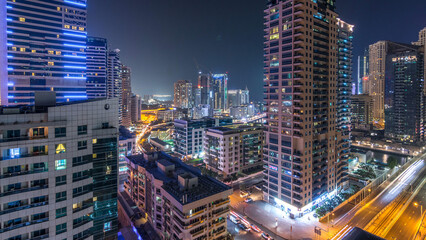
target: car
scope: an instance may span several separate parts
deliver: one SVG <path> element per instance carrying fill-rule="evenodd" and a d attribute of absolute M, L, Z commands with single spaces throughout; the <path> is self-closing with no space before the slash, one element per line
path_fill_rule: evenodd
<path fill-rule="evenodd" d="M 240 197 L 244 198 L 248 196 L 249 194 L 248 193 L 244 191 L 240 191 Z"/>
<path fill-rule="evenodd" d="M 256 232 L 260 233 L 263 231 L 256 226 L 257 225 L 252 224 L 251 226 L 251 230 L 252 229 Z"/>
<path fill-rule="evenodd" d="M 261 234 L 261 235 L 263 239 L 269 240 L 273 240 L 273 238 L 268 234 L 264 232 Z"/>
<path fill-rule="evenodd" d="M 235 224 L 239 224 L 241 221 L 235 217 L 231 215 L 230 216 L 229 218 L 231 221 L 232 222 Z"/>
<path fill-rule="evenodd" d="M 253 199 L 248 197 L 247 199 L 246 197 L 244 201 L 247 203 L 249 203 L 253 201 Z"/>
<path fill-rule="evenodd" d="M 249 227 L 242 223 L 239 223 L 238 225 L 242 230 L 246 231 L 250 231 L 251 229 Z"/>
<path fill-rule="evenodd" d="M 252 186 L 259 191 L 263 191 L 262 190 L 261 186 L 260 186 L 254 185 L 256 186 Z"/>

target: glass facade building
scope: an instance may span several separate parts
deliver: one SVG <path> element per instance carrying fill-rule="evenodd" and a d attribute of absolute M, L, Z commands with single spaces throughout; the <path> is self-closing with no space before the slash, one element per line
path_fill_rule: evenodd
<path fill-rule="evenodd" d="M 7 86 L 7 96 L 3 89 L 1 95 L 2 105 L 34 104 L 34 91 L 56 91 L 57 102 L 63 102 L 86 99 L 86 41 L 87 37 L 86 24 L 86 0 L 66 0 L 62 1 L 54 0 L 15 1 L 10 0 L 1 2 L 2 12 L 6 13 L 0 21 L 6 32 L 2 33 L 1 44 L 7 46 L 7 64 L 1 66 L 1 87 Z"/>
<path fill-rule="evenodd" d="M 86 84 L 87 90 L 87 95 L 89 99 L 100 98 L 106 98 L 106 82 L 107 68 L 106 70 L 107 62 L 107 53 L 108 49 L 107 45 L 107 41 L 105 38 L 91 37 L 87 37 L 87 80 Z"/>

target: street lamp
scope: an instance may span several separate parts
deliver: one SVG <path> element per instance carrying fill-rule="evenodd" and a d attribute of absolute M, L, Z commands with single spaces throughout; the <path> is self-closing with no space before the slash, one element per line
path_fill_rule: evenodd
<path fill-rule="evenodd" d="M 422 208 L 422 205 L 421 205 L 416 202 L 414 202 L 414 206 L 417 208 L 419 204 L 420 206 L 421 214 L 421 218 L 423 214 Z"/>

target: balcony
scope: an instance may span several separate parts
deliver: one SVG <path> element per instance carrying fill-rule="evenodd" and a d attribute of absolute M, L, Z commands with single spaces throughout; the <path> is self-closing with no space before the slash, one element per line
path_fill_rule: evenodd
<path fill-rule="evenodd" d="M 39 156 L 44 156 L 48 155 L 48 154 L 47 150 L 46 152 L 36 152 L 20 154 L 19 157 L 15 157 L 7 156 L 0 157 L 0 161 L 5 160 L 10 160 L 23 158 Z"/>
<path fill-rule="evenodd" d="M 9 173 L 5 173 L 2 175 L 0 175 L 0 179 L 2 179 L 12 177 L 24 175 L 37 173 L 46 172 L 49 170 L 46 168 L 36 168 L 36 169 L 29 171 L 24 171 Z"/>
<path fill-rule="evenodd" d="M 48 188 L 48 186 L 46 183 L 45 185 L 30 187 L 31 188 L 16 189 L 18 190 L 11 189 L 11 190 L 6 192 L 0 193 L 0 197 L 8 196 L 10 195 L 22 193 L 32 191 L 44 189 Z"/>
<path fill-rule="evenodd" d="M 23 136 L 10 138 L 6 138 L 0 139 L 0 143 L 9 142 L 19 141 L 32 140 L 46 139 L 48 138 L 47 134 L 46 136 L 31 136 L 33 137 L 27 136 Z"/>

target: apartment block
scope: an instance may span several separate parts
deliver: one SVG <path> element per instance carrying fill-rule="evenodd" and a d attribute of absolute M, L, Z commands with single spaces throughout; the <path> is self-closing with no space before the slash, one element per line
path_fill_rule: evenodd
<path fill-rule="evenodd" d="M 248 124 L 244 125 L 230 125 L 210 128 L 206 130 L 204 140 L 204 161 L 206 164 L 207 168 L 217 172 L 225 176 L 240 173 L 238 172 L 246 173 L 261 168 L 262 170 L 263 162 L 264 129 L 262 124 Z"/>
<path fill-rule="evenodd" d="M 338 20 L 334 0 L 269 0 L 264 11 L 264 98 L 267 110 L 264 158 L 265 165 L 264 174 L 264 200 L 283 207 L 291 217 L 297 217 L 312 209 L 325 197 L 341 189 L 345 183 L 349 146 L 345 134 L 338 126 L 337 112 L 339 108 L 338 96 L 343 96 L 339 92 L 339 57 L 345 57 L 338 51 L 345 43 L 338 43 L 345 38 L 339 37 L 342 21 Z"/>
<path fill-rule="evenodd" d="M 205 129 L 217 126 L 229 125 L 233 123 L 231 118 L 216 119 L 214 118 L 203 118 L 194 120 L 186 119 L 174 119 L 174 140 L 175 152 L 184 156 L 193 157 L 197 157 L 202 155 L 203 149 L 203 141 L 205 134 Z"/>
<path fill-rule="evenodd" d="M 201 174 L 199 169 L 187 165 L 178 159 L 170 156 L 162 152 L 157 152 L 150 155 L 137 155 L 125 157 L 128 164 L 128 179 L 125 183 L 125 190 L 133 200 L 142 212 L 147 214 L 149 222 L 158 234 L 164 239 L 187 240 L 210 239 L 214 240 L 225 239 L 227 232 L 227 216 L 230 211 L 230 201 L 229 197 L 232 193 L 232 188 L 210 177 Z"/>
<path fill-rule="evenodd" d="M 117 190 L 118 164 L 117 145 L 118 141 L 117 102 L 113 100 L 98 100 L 57 104 L 54 91 L 50 98 L 35 96 L 35 106 L 0 107 L 0 215 L 0 239 L 116 239 L 118 231 L 117 208 Z"/>

